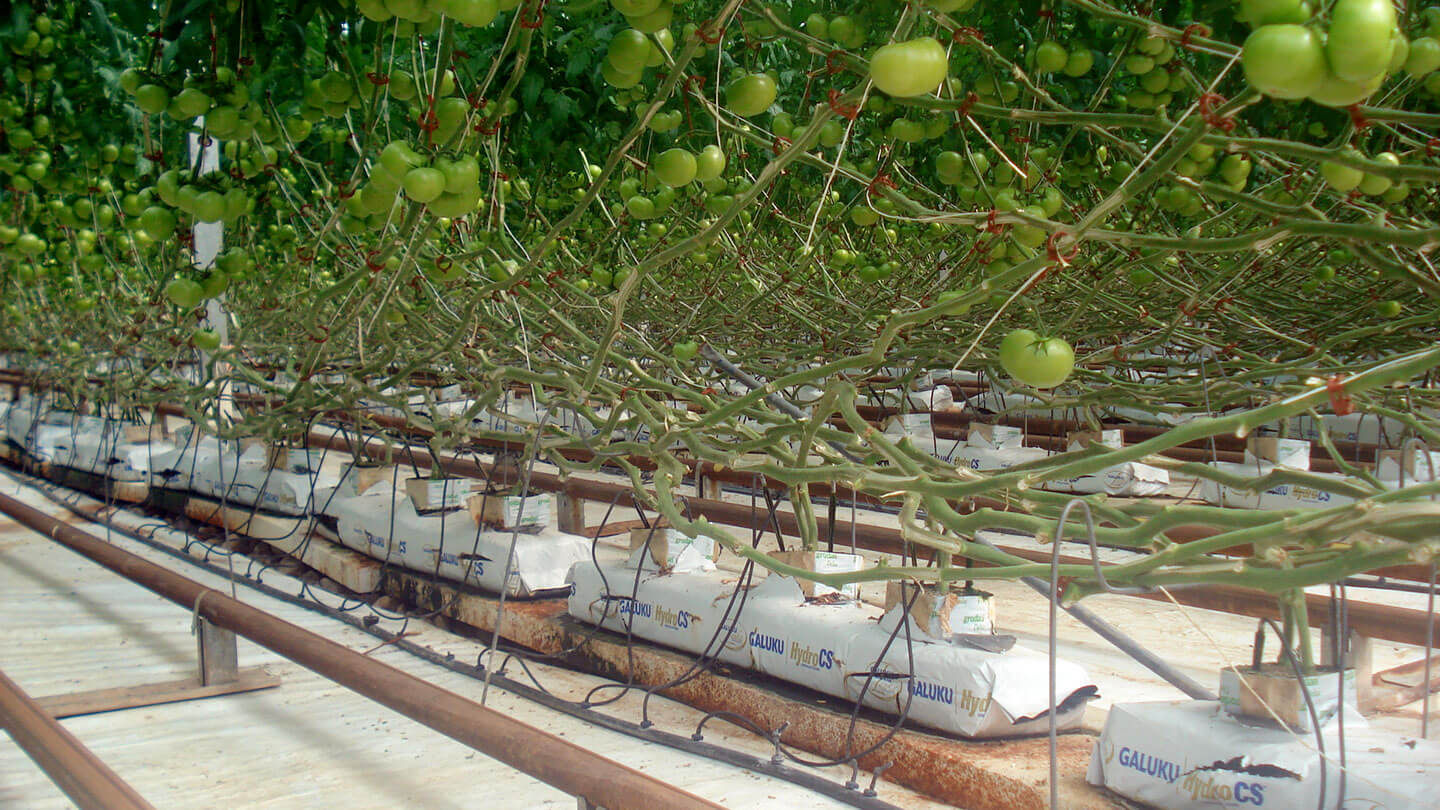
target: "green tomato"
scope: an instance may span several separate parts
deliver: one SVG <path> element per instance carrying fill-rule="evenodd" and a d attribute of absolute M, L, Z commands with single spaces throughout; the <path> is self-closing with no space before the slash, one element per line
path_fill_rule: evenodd
<path fill-rule="evenodd" d="M 774 102 L 778 93 L 775 80 L 765 73 L 751 73 L 732 82 L 726 89 L 726 107 L 737 116 L 750 117 L 765 112 Z"/>
<path fill-rule="evenodd" d="M 696 168 L 695 177 L 702 182 L 710 182 L 720 177 L 727 165 L 727 159 L 725 154 L 718 145 L 712 144 L 704 147 L 696 158 Z"/>
<path fill-rule="evenodd" d="M 648 14 L 628 17 L 627 21 L 636 29 L 649 34 L 654 34 L 666 28 L 670 23 L 673 17 L 673 7 L 671 3 L 662 1 L 653 11 Z"/>
<path fill-rule="evenodd" d="M 1430 37 L 1421 37 L 1409 42 L 1409 50 L 1404 67 L 1407 74 L 1416 79 L 1420 79 L 1440 69 L 1440 40 Z"/>
<path fill-rule="evenodd" d="M 803 28 L 807 34 L 817 39 L 824 40 L 828 39 L 829 35 L 829 22 L 827 18 L 818 13 L 812 13 L 804 22 Z"/>
<path fill-rule="evenodd" d="M 1035 59 L 1036 68 L 1042 73 L 1055 73 L 1063 70 L 1068 62 L 1070 53 L 1060 43 L 1053 41 L 1046 41 L 1036 48 Z"/>
<path fill-rule="evenodd" d="M 1311 9 L 1301 0 L 1241 0 L 1239 17 L 1243 17 L 1246 22 L 1253 27 L 1275 24 L 1302 24 L 1311 17 Z"/>
<path fill-rule="evenodd" d="M 661 4 L 662 0 L 611 0 L 612 6 L 622 14 L 628 17 L 642 16 L 654 12 Z"/>
<path fill-rule="evenodd" d="M 675 359 L 682 363 L 688 362 L 698 354 L 700 346 L 695 340 L 675 343 L 672 347 L 672 353 Z"/>
<path fill-rule="evenodd" d="M 446 189 L 446 177 L 439 169 L 425 167 L 417 167 L 407 172 L 402 182 L 402 187 L 407 198 L 422 203 L 428 203 L 438 198 Z"/>
<path fill-rule="evenodd" d="M 1086 75 L 1094 66 L 1094 53 L 1087 48 L 1079 48 L 1070 52 L 1063 70 L 1066 75 L 1072 77 L 1080 77 Z"/>
<path fill-rule="evenodd" d="M 147 114 L 158 114 L 167 108 L 170 100 L 169 95 L 165 88 L 154 84 L 144 84 L 137 89 L 135 95 L 136 105 Z"/>
<path fill-rule="evenodd" d="M 1397 17 L 1392 0 L 1337 0 L 1331 9 L 1328 38 L 1324 48 L 1331 69 L 1340 78 L 1350 82 L 1368 82 L 1385 71 L 1390 63 L 1393 49 L 1392 32 L 1397 26 Z"/>
<path fill-rule="evenodd" d="M 1073 373 L 1075 358 L 1073 348 L 1064 340 L 1057 337 L 1041 338 L 1031 330 L 1017 329 L 1010 333 L 1001 344 L 1000 359 L 1002 367 L 1015 379 L 1025 385 L 1035 388 L 1052 388 L 1064 382 Z"/>
<path fill-rule="evenodd" d="M 652 49 L 651 43 L 644 33 L 633 28 L 619 32 L 611 41 L 607 53 L 607 63 L 618 72 L 626 75 L 638 73 L 643 69 Z"/>
<path fill-rule="evenodd" d="M 878 88 L 892 97 L 912 97 L 934 92 L 944 81 L 948 73 L 948 57 L 944 47 L 932 37 L 922 37 L 912 40 L 887 44 L 876 51 L 870 62 L 870 77 Z"/>
<path fill-rule="evenodd" d="M 1362 102 L 1378 90 L 1386 77 L 1383 72 L 1364 82 L 1354 82 L 1348 81 L 1332 73 L 1326 75 L 1320 86 L 1310 93 L 1308 98 L 1316 103 L 1332 107 L 1343 108 Z"/>
<path fill-rule="evenodd" d="M 479 209 L 483 203 L 480 188 L 477 184 L 455 193 L 446 192 L 427 203 L 427 210 L 436 216 L 454 218 L 462 217 L 472 213 Z"/>
<path fill-rule="evenodd" d="M 610 85 L 618 89 L 626 89 L 637 86 L 643 78 L 643 69 L 632 72 L 626 72 L 618 70 L 607 61 L 601 68 L 602 78 Z"/>
<path fill-rule="evenodd" d="M 201 351 L 212 352 L 218 349 L 221 344 L 221 339 L 219 333 L 214 330 L 199 328 L 195 328 L 191 334 L 191 341 L 194 346 Z"/>
<path fill-rule="evenodd" d="M 206 113 L 211 109 L 212 99 L 204 92 L 194 88 L 187 88 L 182 90 L 173 98 L 172 105 L 178 114 L 174 116 L 179 120 L 189 120 Z"/>
<path fill-rule="evenodd" d="M 656 207 L 654 202 L 649 198 L 638 194 L 627 198 L 625 205 L 626 211 L 633 217 L 638 220 L 644 220 L 652 218 L 656 213 Z"/>
<path fill-rule="evenodd" d="M 678 187 L 686 185 L 696 178 L 698 171 L 698 162 L 695 156 L 687 150 L 677 147 L 666 151 L 656 158 L 652 168 L 657 178 L 663 183 L 671 187 Z"/>
<path fill-rule="evenodd" d="M 1390 179 L 1380 175 L 1366 173 L 1359 185 L 1359 190 L 1363 193 L 1370 196 L 1380 196 L 1390 189 L 1393 184 Z M 1401 165 L 1398 156 L 1390 152 L 1383 152 L 1375 156 L 1376 162 L 1383 162 L 1395 166 Z"/>
<path fill-rule="evenodd" d="M 444 11 L 446 15 L 453 18 L 467 26 L 478 27 L 489 25 L 498 15 L 499 7 L 496 0 L 444 0 Z"/>
<path fill-rule="evenodd" d="M 162 206 L 150 206 L 144 210 L 140 216 L 140 225 L 154 240 L 163 240 L 169 238 L 174 232 L 176 225 L 176 218 L 171 210 Z"/>
<path fill-rule="evenodd" d="M 177 277 L 165 285 L 164 293 L 174 306 L 187 310 L 196 308 L 204 299 L 204 290 L 200 283 L 187 278 Z"/>
<path fill-rule="evenodd" d="M 215 191 L 204 191 L 195 196 L 194 203 L 194 216 L 202 223 L 214 223 L 219 222 L 224 218 L 226 210 L 225 196 Z"/>
<path fill-rule="evenodd" d="M 1325 46 L 1320 35 L 1312 29 L 1297 25 L 1284 24 L 1264 26 L 1253 31 L 1246 40 L 1242 50 L 1241 62 L 1247 81 L 1262 93 L 1279 99 L 1298 99 L 1309 95 L 1321 86 L 1329 70 Z"/>
<path fill-rule="evenodd" d="M 1360 186 L 1365 174 L 1362 170 L 1331 161 L 1326 161 L 1321 164 L 1321 173 L 1328 185 L 1340 192 L 1347 193 Z M 1352 153 L 1354 157 L 1359 157 L 1358 153 Z"/>
<path fill-rule="evenodd" d="M 444 175 L 445 181 L 444 191 L 449 194 L 459 194 L 468 192 L 472 189 L 478 189 L 480 177 L 480 167 L 476 157 L 469 155 L 463 155 L 454 160 L 439 158 L 434 162 L 434 166 Z"/>
<path fill-rule="evenodd" d="M 415 152 L 405 141 L 398 140 L 388 143 L 381 152 L 378 163 L 392 176 L 398 180 L 403 179 L 412 168 L 420 167 L 425 165 L 425 157 Z M 372 168 L 372 183 L 375 173 Z"/>
<path fill-rule="evenodd" d="M 1156 67 L 1155 60 L 1151 57 L 1140 54 L 1137 54 L 1127 57 L 1124 64 L 1127 72 L 1136 75 L 1144 75 L 1150 73 Z"/>

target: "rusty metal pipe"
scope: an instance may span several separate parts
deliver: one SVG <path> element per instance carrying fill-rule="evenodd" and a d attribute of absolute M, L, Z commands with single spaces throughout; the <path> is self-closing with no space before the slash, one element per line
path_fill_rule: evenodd
<path fill-rule="evenodd" d="M 65 794 L 82 810 L 155 810 L 151 805 L 0 670 L 0 725 Z"/>
<path fill-rule="evenodd" d="M 0 512 L 130 580 L 325 677 L 556 788 L 610 810 L 648 810 L 652 808 L 718 808 L 722 806 L 606 758 L 559 737 L 537 729 L 379 661 L 372 659 L 89 535 L 19 501 L 0 495 Z"/>

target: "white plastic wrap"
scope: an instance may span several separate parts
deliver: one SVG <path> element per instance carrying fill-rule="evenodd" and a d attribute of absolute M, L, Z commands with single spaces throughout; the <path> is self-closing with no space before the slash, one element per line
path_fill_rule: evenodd
<path fill-rule="evenodd" d="M 511 531 L 480 530 L 467 509 L 421 516 L 403 493 L 395 493 L 388 482 L 375 484 L 359 497 L 332 497 L 334 489 L 317 493 L 316 507 L 337 520 L 337 535 L 343 544 L 376 559 L 409 569 L 499 592 L 503 584 L 509 595 L 526 596 L 567 588 L 566 575 L 573 563 L 589 557 L 589 544 L 585 539 L 551 529 L 518 534 L 508 582 L 504 580 L 505 558 L 514 535 Z"/>
<path fill-rule="evenodd" d="M 894 633 L 900 608 L 886 616 L 880 608 L 857 602 L 806 602 L 797 581 L 773 574 L 755 586 L 721 626 L 736 586 L 733 573 L 662 574 L 651 566 L 639 572 L 621 563 L 597 567 L 587 560 L 574 566 L 568 612 L 579 620 L 638 637 L 698 654 L 708 650 L 725 662 L 754 669 L 853 702 L 864 692 L 864 705 L 896 715 L 910 702 L 907 722 L 968 737 L 989 737 L 1044 733 L 1048 729 L 1047 656 L 1018 646 L 1004 653 L 993 653 L 933 640 L 911 621 L 909 645 L 903 630 Z M 1060 660 L 1055 698 L 1060 705 L 1059 728 L 1066 729 L 1079 725 L 1086 701 L 1096 693 L 1080 667 Z"/>
<path fill-rule="evenodd" d="M 1247 726 L 1225 714 L 1217 701 L 1183 701 L 1113 705 L 1090 764 L 1087 780 L 1136 801 L 1164 810 L 1248 810 L 1252 808 L 1320 808 L 1321 766 L 1313 735 L 1297 735 L 1287 730 Z M 1324 808 L 1351 810 L 1420 810 L 1440 807 L 1440 744 L 1370 730 L 1360 716 L 1347 712 L 1345 719 L 1345 789 L 1343 801 L 1340 794 L 1339 725 L 1333 721 L 1324 728 L 1325 748 L 1332 760 L 1326 770 Z"/>

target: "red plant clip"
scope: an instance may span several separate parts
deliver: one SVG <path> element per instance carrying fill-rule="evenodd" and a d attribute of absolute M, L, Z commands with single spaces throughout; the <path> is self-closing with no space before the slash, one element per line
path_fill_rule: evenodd
<path fill-rule="evenodd" d="M 1371 124 L 1365 117 L 1361 111 L 1359 103 L 1348 106 L 1347 110 L 1350 116 L 1352 123 L 1357 131 L 1362 131 L 1368 128 Z"/>
<path fill-rule="evenodd" d="M 997 222 L 998 210 L 993 208 L 989 211 L 984 229 L 987 233 L 998 235 L 1004 233 L 1008 226 Z"/>
<path fill-rule="evenodd" d="M 889 188 L 894 189 L 898 187 L 888 174 L 883 172 L 876 175 L 870 182 L 867 187 L 867 195 L 874 195 L 877 190 L 881 188 Z"/>
<path fill-rule="evenodd" d="M 853 121 L 858 117 L 859 111 L 858 105 L 847 105 L 841 104 L 839 100 L 842 96 L 839 90 L 833 88 L 828 91 L 827 101 L 832 113 Z"/>
<path fill-rule="evenodd" d="M 826 64 L 825 69 L 827 74 L 837 74 L 844 71 L 844 66 L 837 57 L 844 54 L 843 49 L 833 49 L 826 54 Z"/>
<path fill-rule="evenodd" d="M 1332 410 L 1336 416 L 1344 416 L 1353 413 L 1354 409 L 1353 402 L 1346 392 L 1344 386 L 1344 378 L 1338 374 L 1331 377 L 1327 382 L 1326 387 Z"/>
<path fill-rule="evenodd" d="M 771 147 L 773 154 L 778 156 L 792 145 L 793 141 L 789 138 L 776 136 L 773 141 Z"/>
<path fill-rule="evenodd" d="M 1068 267 L 1078 254 L 1079 250 L 1079 240 L 1072 242 L 1068 253 L 1060 253 L 1059 238 L 1063 235 L 1069 235 L 1065 230 L 1061 229 L 1051 233 L 1046 242 L 1047 255 L 1050 261 L 1062 267 Z"/>
<path fill-rule="evenodd" d="M 376 262 L 375 259 L 381 252 L 377 250 L 373 250 L 366 254 L 365 261 L 366 267 L 373 272 L 377 273 L 382 270 L 385 266 L 383 262 Z"/>
<path fill-rule="evenodd" d="M 1207 26 L 1201 23 L 1196 22 L 1189 25 L 1183 30 L 1179 43 L 1182 48 L 1189 49 L 1193 49 L 1196 47 L 1190 42 L 1192 36 L 1197 35 L 1208 38 L 1213 34 L 1212 30 Z"/>
<path fill-rule="evenodd" d="M 373 71 L 366 74 L 367 79 L 375 86 L 381 86 L 388 85 L 390 81 L 388 74 L 381 74 Z"/>
<path fill-rule="evenodd" d="M 958 115 L 963 118 L 968 117 L 973 106 L 979 101 L 979 96 L 972 91 L 967 93 L 957 110 Z"/>
<path fill-rule="evenodd" d="M 1425 147 L 1427 156 L 1431 156 L 1435 155 L 1437 151 L 1440 151 L 1440 138 L 1430 138 L 1426 143 Z"/>
<path fill-rule="evenodd" d="M 541 0 L 536 9 L 534 18 L 530 17 L 526 11 L 522 10 L 519 21 L 520 28 L 531 30 L 539 29 L 543 23 L 545 7 L 549 0 Z"/>
<path fill-rule="evenodd" d="M 969 26 L 957 26 L 952 33 L 952 41 L 958 44 L 966 44 L 967 41 L 972 41 L 978 44 L 984 44 L 985 41 L 983 33 L 977 28 Z"/>
<path fill-rule="evenodd" d="M 718 43 L 723 36 L 725 31 L 724 27 L 718 27 L 712 35 L 711 30 L 711 25 L 708 21 L 702 24 L 696 29 L 695 34 L 701 41 L 709 45 L 714 45 Z"/>
<path fill-rule="evenodd" d="M 1218 115 L 1215 111 L 1216 106 L 1223 105 L 1226 100 L 1223 96 L 1215 93 L 1207 93 L 1200 96 L 1196 103 L 1203 119 L 1208 125 L 1225 132 L 1231 132 L 1236 124 L 1232 118 Z"/>

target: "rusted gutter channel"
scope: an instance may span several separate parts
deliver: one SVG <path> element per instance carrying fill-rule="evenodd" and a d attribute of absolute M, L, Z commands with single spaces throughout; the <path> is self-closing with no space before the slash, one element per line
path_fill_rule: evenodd
<path fill-rule="evenodd" d="M 0 670 L 0 725 L 65 794 L 82 810 L 155 810 L 150 804 Z"/>
<path fill-rule="evenodd" d="M 634 770 L 560 738 L 483 707 L 456 694 L 289 623 L 84 533 L 12 498 L 0 495 L 0 512 L 134 582 L 309 669 L 560 790 L 610 810 L 648 810 L 652 808 L 721 808 L 712 802 Z M 97 804 L 105 808 L 125 805 Z"/>

